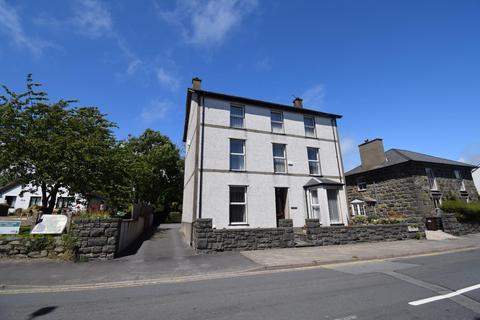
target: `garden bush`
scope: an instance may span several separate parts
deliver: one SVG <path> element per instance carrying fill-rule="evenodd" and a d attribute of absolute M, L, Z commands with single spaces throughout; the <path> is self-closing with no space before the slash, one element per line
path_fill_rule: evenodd
<path fill-rule="evenodd" d="M 446 200 L 441 206 L 442 211 L 449 213 L 454 213 L 459 221 L 463 221 L 480 222 L 480 202 L 475 202 L 467 203 L 463 201 L 457 200 Z"/>

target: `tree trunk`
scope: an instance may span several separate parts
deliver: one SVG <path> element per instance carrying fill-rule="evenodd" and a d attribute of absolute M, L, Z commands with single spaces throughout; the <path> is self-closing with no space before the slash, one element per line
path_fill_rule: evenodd
<path fill-rule="evenodd" d="M 54 185 L 51 189 L 50 193 L 49 194 L 49 202 L 47 208 L 46 206 L 46 210 L 44 210 L 45 214 L 52 214 L 55 207 L 57 197 L 57 193 L 59 188 L 57 185 Z"/>

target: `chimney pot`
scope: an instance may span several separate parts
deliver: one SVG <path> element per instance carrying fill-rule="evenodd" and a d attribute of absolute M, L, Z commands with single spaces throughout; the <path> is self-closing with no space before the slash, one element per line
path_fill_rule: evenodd
<path fill-rule="evenodd" d="M 195 90 L 201 90 L 201 82 L 202 80 L 200 78 L 196 77 L 192 79 L 192 89 Z"/>
<path fill-rule="evenodd" d="M 299 98 L 301 97 L 296 97 L 293 101 L 293 106 L 296 108 L 303 108 L 303 99 Z"/>

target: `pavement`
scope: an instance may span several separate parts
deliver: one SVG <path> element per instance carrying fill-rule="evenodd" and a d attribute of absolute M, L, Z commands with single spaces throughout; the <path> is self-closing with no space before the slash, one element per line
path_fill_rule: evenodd
<path fill-rule="evenodd" d="M 150 238 L 143 242 L 140 248 L 123 257 L 110 261 L 99 262 L 77 263 L 48 260 L 0 260 L 0 294 L 8 290 L 27 290 L 33 287 L 43 289 L 53 287 L 69 290 L 75 285 L 78 291 L 84 288 L 129 286 L 176 281 L 188 281 L 196 279 L 232 277 L 248 273 L 252 275 L 263 270 L 298 268 L 311 266 L 326 265 L 342 262 L 382 259 L 419 255 L 426 255 L 467 250 L 480 249 L 480 234 L 439 241 L 421 240 L 412 240 L 320 247 L 276 249 L 239 252 L 230 252 L 206 255 L 196 255 L 191 248 L 186 245 L 181 238 L 178 224 L 167 224 L 159 226 Z"/>
<path fill-rule="evenodd" d="M 289 319 L 318 320 L 406 319 L 471 320 L 480 319 L 480 249 L 460 252 L 413 258 L 398 258 L 385 261 L 360 261 L 319 266 L 245 273 L 240 276 L 152 284 L 132 287 L 110 288 L 100 288 L 69 292 L 62 291 L 37 293 L 33 292 L 23 292 L 0 294 L 0 320 L 19 319 L 115 319 L 119 320 L 128 319 L 210 319 L 214 320 L 261 319 L 285 320 Z"/>

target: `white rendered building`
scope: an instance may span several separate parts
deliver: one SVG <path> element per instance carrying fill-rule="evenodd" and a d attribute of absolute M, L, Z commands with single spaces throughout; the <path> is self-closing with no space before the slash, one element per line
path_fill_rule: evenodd
<path fill-rule="evenodd" d="M 344 174 L 336 120 L 342 116 L 302 108 L 302 99 L 296 98 L 291 106 L 201 90 L 201 79 L 195 78 L 187 92 L 184 138 L 186 153 L 182 224 L 182 229 L 187 241 L 191 240 L 191 223 L 198 218 L 212 218 L 214 228 L 267 228 L 276 227 L 279 219 L 292 219 L 294 227 L 304 227 L 306 218 L 318 218 L 323 226 L 348 224 Z"/>

